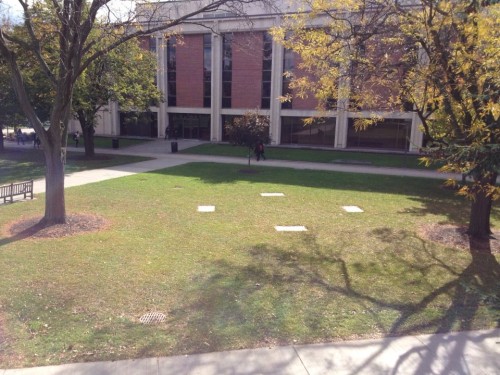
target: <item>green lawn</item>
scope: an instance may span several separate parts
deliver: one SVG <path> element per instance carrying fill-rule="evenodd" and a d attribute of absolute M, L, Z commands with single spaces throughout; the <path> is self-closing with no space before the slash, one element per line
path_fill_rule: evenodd
<path fill-rule="evenodd" d="M 381 167 L 412 168 L 426 168 L 420 161 L 420 156 L 412 155 L 386 153 L 361 152 L 347 151 L 291 148 L 279 147 L 270 147 L 268 146 L 265 153 L 267 158 L 277 160 L 288 160 L 327 163 L 331 163 L 369 165 Z M 234 146 L 226 144 L 204 144 L 181 151 L 184 153 L 204 155 L 232 156 L 239 157 L 248 157 L 248 150 L 246 147 Z"/>
<path fill-rule="evenodd" d="M 67 189 L 66 198 L 68 212 L 93 213 L 108 220 L 109 226 L 104 231 L 57 239 L 17 239 L 5 234 L 0 242 L 0 331 L 5 341 L 0 347 L 0 367 L 44 365 L 72 362 L 160 356 L 286 344 L 320 342 L 353 338 L 491 328 L 498 322 L 498 277 L 483 278 L 498 271 L 498 257 L 448 248 L 421 239 L 416 232 L 420 225 L 431 223 L 465 223 L 469 204 L 440 187 L 438 181 L 397 177 L 374 176 L 258 167 L 251 174 L 240 166 L 198 163 Z M 21 217 L 41 216 L 43 209 L 43 198 L 32 201 L 0 206 L 0 228 Z M 166 313 L 166 322 L 156 325 L 142 325 L 138 319 L 147 312 Z M 278 233 L 274 225 L 306 225 L 308 233 Z M 358 205 L 366 212 L 350 215 L 340 208 L 344 205 Z M 197 213 L 197 205 L 216 205 L 215 213 Z M 285 197 L 263 198 L 260 192 L 283 192 Z M 495 206 L 492 221 L 498 228 L 500 212 Z"/>
<path fill-rule="evenodd" d="M 0 184 L 4 184 L 18 181 L 22 181 L 44 177 L 45 173 L 45 166 L 43 152 L 42 150 L 28 149 L 12 149 L 8 148 L 2 153 L 0 153 Z M 117 155 L 98 154 L 92 159 L 86 159 L 82 153 L 73 152 L 69 152 L 67 156 L 66 172 L 71 173 L 84 170 L 102 168 L 148 160 L 150 159 L 144 157 Z"/>

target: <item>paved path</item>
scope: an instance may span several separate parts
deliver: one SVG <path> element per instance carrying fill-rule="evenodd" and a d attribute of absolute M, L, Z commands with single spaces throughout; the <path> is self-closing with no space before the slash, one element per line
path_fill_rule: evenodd
<path fill-rule="evenodd" d="M 384 374 L 417 375 L 445 374 L 500 375 L 500 329 L 490 330 L 352 341 L 321 344 L 251 349 L 194 355 L 105 362 L 80 363 L 32 368 L 0 370 L 0 375 L 189 375 L 289 375 L 380 375 Z M 97 170 L 67 174 L 66 187 L 74 186 L 182 164 L 195 161 L 246 164 L 246 160 L 242 158 L 212 157 L 169 153 L 169 142 L 156 141 L 149 144 L 132 147 L 125 150 L 106 150 L 106 152 L 151 156 L 154 160 Z M 280 161 L 268 160 L 260 163 L 264 165 L 304 169 L 310 169 L 434 178 L 446 177 L 434 172 L 403 169 Z M 39 193 L 45 190 L 44 180 L 38 180 L 35 185 L 35 192 Z M 189 141 L 179 141 L 180 149 L 196 144 Z"/>
<path fill-rule="evenodd" d="M 124 149 L 101 149 L 96 151 L 102 153 L 144 156 L 154 158 L 153 160 L 107 168 L 71 173 L 67 173 L 65 181 L 65 187 L 70 187 L 151 171 L 193 162 L 209 162 L 247 165 L 247 159 L 240 157 L 228 157 L 171 153 L 170 141 L 157 140 Z M 397 176 L 418 177 L 444 180 L 448 178 L 461 179 L 460 174 L 440 173 L 429 170 L 378 167 L 362 165 L 354 165 L 304 162 L 268 159 L 260 162 L 252 161 L 252 165 L 257 165 L 298 169 L 317 170 Z M 179 151 L 203 143 L 198 141 L 184 140 L 178 140 Z M 34 193 L 37 194 L 45 192 L 45 179 L 35 180 Z M 18 146 L 15 142 L 6 142 L 6 147 L 18 147 L 30 148 L 31 144 L 22 145 Z M 83 152 L 83 148 L 68 147 L 69 150 Z"/>
<path fill-rule="evenodd" d="M 21 369 L 0 370 L 0 375 L 261 375 L 413 375 L 500 375 L 500 329 L 492 330 L 378 339 L 340 342 L 324 344 L 305 345 L 252 349 L 184 356 L 162 357 L 106 362 L 79 363 L 63 365 Z"/>

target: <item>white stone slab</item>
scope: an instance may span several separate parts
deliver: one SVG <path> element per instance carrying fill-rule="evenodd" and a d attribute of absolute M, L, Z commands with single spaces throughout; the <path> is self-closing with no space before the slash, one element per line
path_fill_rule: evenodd
<path fill-rule="evenodd" d="M 286 195 L 283 193 L 261 193 L 259 194 L 263 197 L 282 197 Z"/>
<path fill-rule="evenodd" d="M 198 206 L 198 212 L 214 212 L 215 210 L 215 206 Z"/>
<path fill-rule="evenodd" d="M 304 226 L 275 226 L 275 230 L 277 231 L 284 232 L 294 232 L 307 231 L 307 228 Z"/>
<path fill-rule="evenodd" d="M 356 206 L 342 206 L 343 209 L 347 212 L 353 213 L 357 213 L 364 212 L 360 207 Z"/>

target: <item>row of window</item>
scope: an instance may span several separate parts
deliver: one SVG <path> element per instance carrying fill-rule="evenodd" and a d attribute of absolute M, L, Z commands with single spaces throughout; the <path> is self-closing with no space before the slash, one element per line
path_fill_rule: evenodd
<path fill-rule="evenodd" d="M 231 108 L 232 104 L 233 38 L 233 34 L 223 34 L 222 57 L 222 108 Z M 272 38 L 270 34 L 268 32 L 263 33 L 262 76 L 261 101 L 261 108 L 266 109 L 270 109 L 271 97 L 272 71 Z M 167 42 L 167 84 L 168 90 L 167 97 L 169 106 L 177 106 L 177 77 L 176 73 L 177 67 L 176 44 L 177 42 L 176 37 L 170 37 Z M 203 107 L 208 108 L 211 106 L 211 87 L 212 69 L 211 62 L 212 46 L 210 33 L 203 35 Z"/>
<path fill-rule="evenodd" d="M 354 119 L 350 118 L 348 123 L 347 136 L 347 148 L 364 148 L 398 150 L 408 150 L 411 127 L 411 120 L 386 119 L 362 131 L 357 131 L 354 125 Z M 299 117 L 281 117 L 281 133 L 280 144 L 308 145 L 334 148 L 335 143 L 336 118 L 319 119 L 310 125 L 304 125 L 305 118 Z M 184 139 L 190 139 L 211 140 L 210 114 L 186 114 L 170 113 L 169 120 L 171 134 Z M 135 135 L 157 137 L 157 115 L 153 113 L 142 114 L 138 115 L 134 113 L 121 113 L 121 131 L 123 135 Z M 238 116 L 232 115 L 222 115 L 222 141 L 228 141 L 226 126 L 230 126 Z"/>

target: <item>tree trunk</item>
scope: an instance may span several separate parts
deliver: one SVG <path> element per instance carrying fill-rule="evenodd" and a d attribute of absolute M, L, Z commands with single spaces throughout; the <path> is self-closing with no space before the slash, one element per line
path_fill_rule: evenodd
<path fill-rule="evenodd" d="M 44 150 L 46 162 L 46 186 L 45 209 L 45 214 L 40 223 L 44 226 L 48 226 L 56 224 L 61 224 L 66 222 L 65 200 L 64 189 L 64 173 L 65 165 L 63 161 L 67 155 L 61 155 L 61 147 L 44 147 Z"/>
<path fill-rule="evenodd" d="M 83 123 L 82 125 L 82 133 L 84 142 L 85 154 L 86 158 L 91 158 L 95 156 L 94 134 L 94 130 L 93 126 L 83 126 Z"/>
<path fill-rule="evenodd" d="M 4 127 L 0 126 L 0 153 L 4 151 L 4 143 L 3 128 Z"/>
<path fill-rule="evenodd" d="M 79 121 L 81 126 L 83 139 L 84 141 L 85 155 L 87 158 L 91 158 L 95 156 L 94 133 L 95 133 L 94 126 L 95 113 L 89 113 L 81 109 L 76 111 L 77 117 Z"/>
<path fill-rule="evenodd" d="M 468 233 L 471 236 L 475 238 L 487 238 L 491 235 L 490 222 L 490 218 L 492 203 L 492 197 L 487 195 L 484 188 L 487 184 L 494 185 L 496 182 L 497 174 L 493 173 L 491 177 L 481 179 L 480 183 L 483 188 L 476 193 L 475 198 L 472 202 L 469 224 Z"/>

